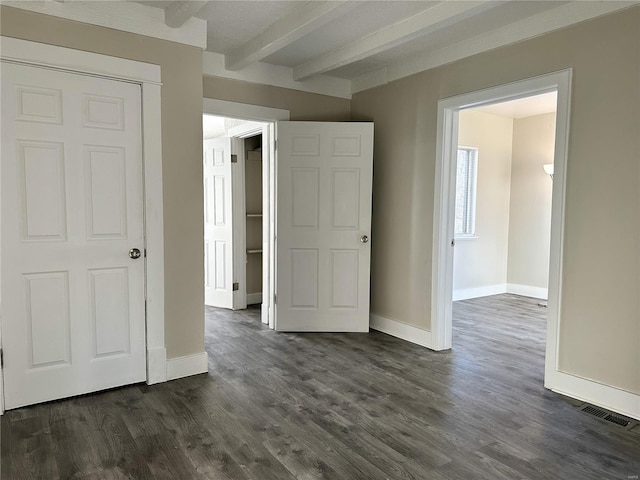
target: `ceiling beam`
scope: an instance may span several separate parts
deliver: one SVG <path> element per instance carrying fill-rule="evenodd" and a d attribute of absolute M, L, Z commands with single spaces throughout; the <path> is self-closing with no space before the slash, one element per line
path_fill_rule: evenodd
<path fill-rule="evenodd" d="M 175 28 L 179 28 L 202 9 L 207 2 L 206 1 L 190 0 L 183 1 L 173 1 L 164 9 L 165 13 L 165 24 L 170 27 Z"/>
<path fill-rule="evenodd" d="M 365 37 L 352 42 L 334 51 L 321 55 L 294 68 L 294 79 L 298 81 L 336 69 L 390 49 L 408 41 L 446 27 L 467 18 L 500 5 L 504 1 L 489 0 L 463 1 L 447 0 L 418 13 L 372 33 Z"/>
<path fill-rule="evenodd" d="M 260 33 L 245 43 L 239 46 L 225 56 L 225 69 L 233 71 L 237 71 L 274 53 L 281 50 L 299 39 L 356 7 L 359 2 L 351 1 L 325 1 L 321 2 L 308 2 L 287 16 L 277 21 Z"/>

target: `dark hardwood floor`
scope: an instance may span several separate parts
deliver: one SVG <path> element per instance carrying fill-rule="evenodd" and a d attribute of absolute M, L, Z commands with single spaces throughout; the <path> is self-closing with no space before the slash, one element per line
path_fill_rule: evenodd
<path fill-rule="evenodd" d="M 630 431 L 607 425 L 576 410 L 568 400 L 543 389 L 545 312 L 533 299 L 503 295 L 454 303 L 454 350 L 438 354 L 383 334 L 278 334 L 261 325 L 257 309 L 234 313 L 207 307 L 206 346 L 210 356 L 209 373 L 150 387 L 139 385 L 7 412 L 1 419 L 1 479 L 251 479 L 255 480 L 318 479 L 631 479 L 640 476 L 640 426 Z"/>

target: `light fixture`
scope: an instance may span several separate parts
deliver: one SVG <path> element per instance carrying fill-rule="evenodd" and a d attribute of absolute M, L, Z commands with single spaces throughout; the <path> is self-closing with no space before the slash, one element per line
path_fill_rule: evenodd
<path fill-rule="evenodd" d="M 543 167 L 544 171 L 553 179 L 554 171 L 554 164 L 552 163 L 548 163 L 550 164 L 544 164 Z"/>

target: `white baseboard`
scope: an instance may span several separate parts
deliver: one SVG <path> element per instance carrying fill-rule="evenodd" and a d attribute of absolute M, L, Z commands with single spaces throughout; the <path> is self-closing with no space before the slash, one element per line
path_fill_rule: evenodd
<path fill-rule="evenodd" d="M 167 379 L 167 367 L 166 350 L 163 346 L 162 348 L 153 348 L 147 350 L 147 385 L 155 384 L 165 382 Z"/>
<path fill-rule="evenodd" d="M 453 301 L 463 300 L 482 297 L 500 294 L 507 293 L 507 284 L 497 284 L 495 285 L 491 285 L 479 287 L 464 289 L 453 290 Z"/>
<path fill-rule="evenodd" d="M 400 322 L 383 317 L 374 314 L 370 314 L 370 328 L 413 343 L 432 349 L 432 339 L 431 332 Z"/>
<path fill-rule="evenodd" d="M 557 393 L 586 402 L 635 419 L 640 421 L 640 395 L 635 394 L 579 377 L 561 372 L 555 371 L 549 385 L 544 386 Z"/>
<path fill-rule="evenodd" d="M 208 356 L 206 352 L 202 352 L 202 353 L 186 356 L 168 359 L 166 363 L 167 376 L 167 380 L 172 380 L 189 376 L 208 372 Z"/>
<path fill-rule="evenodd" d="M 261 304 L 262 302 L 262 292 L 257 292 L 259 293 L 247 293 L 246 296 L 246 304 L 248 305 L 257 304 Z"/>
<path fill-rule="evenodd" d="M 547 300 L 548 296 L 548 289 L 546 288 L 524 285 L 507 283 L 506 288 L 506 293 L 514 294 L 524 296 Z"/>
<path fill-rule="evenodd" d="M 2 371 L 0 369 L 0 415 L 1 417 L 4 413 L 4 406 L 3 383 Z"/>

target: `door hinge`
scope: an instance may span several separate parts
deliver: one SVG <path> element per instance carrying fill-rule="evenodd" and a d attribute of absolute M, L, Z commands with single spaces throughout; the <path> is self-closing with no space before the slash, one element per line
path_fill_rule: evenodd
<path fill-rule="evenodd" d="M 236 163 L 238 162 L 238 158 L 237 154 L 231 154 L 231 163 Z"/>
<path fill-rule="evenodd" d="M 454 247 L 455 245 L 455 239 L 452 239 L 451 242 L 451 246 Z"/>
<path fill-rule="evenodd" d="M 0 348 L 0 369 L 3 369 L 4 367 L 3 350 L 4 349 Z"/>
<path fill-rule="evenodd" d="M 277 140 L 275 140 L 274 143 L 274 151 L 277 151 Z"/>
<path fill-rule="evenodd" d="M 239 289 L 239 284 L 238 282 L 234 282 L 232 286 L 232 290 L 234 291 L 238 291 Z"/>
<path fill-rule="evenodd" d="M 277 295 L 274 294 L 274 306 L 277 302 Z"/>

